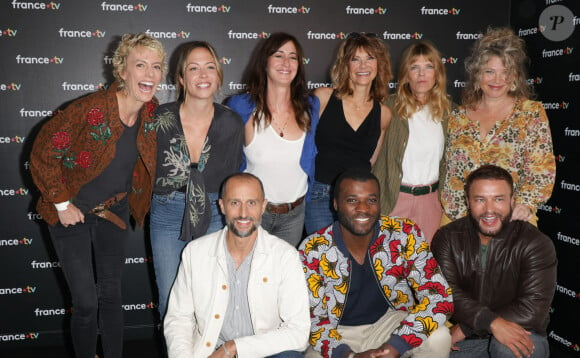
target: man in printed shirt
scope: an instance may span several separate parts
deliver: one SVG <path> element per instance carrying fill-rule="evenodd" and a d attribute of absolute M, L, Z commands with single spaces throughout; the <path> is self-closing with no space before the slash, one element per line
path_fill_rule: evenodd
<path fill-rule="evenodd" d="M 485 165 L 472 172 L 466 180 L 465 189 L 469 211 L 468 215 L 445 226 L 437 232 L 432 242 L 433 253 L 441 265 L 441 269 L 453 289 L 456 309 L 451 320 L 455 324 L 451 329 L 453 348 L 452 357 L 476 358 L 481 357 L 499 358 L 504 357 L 549 357 L 549 350 L 546 332 L 549 319 L 549 309 L 555 291 L 557 259 L 553 242 L 530 223 L 519 220 L 510 221 L 514 204 L 513 178 L 508 171 L 495 165 Z"/>
<path fill-rule="evenodd" d="M 338 221 L 305 239 L 299 248 L 309 290 L 311 318 L 310 346 L 306 357 L 397 357 L 401 356 L 426 357 L 448 357 L 451 343 L 450 333 L 444 323 L 453 310 L 451 291 L 417 226 L 413 221 L 403 218 L 379 217 L 379 185 L 377 179 L 369 171 L 354 171 L 344 172 L 335 182 L 334 207 L 338 215 Z"/>
<path fill-rule="evenodd" d="M 222 230 L 195 240 L 185 247 L 176 280 L 170 293 L 168 309 L 164 322 L 164 332 L 170 358 L 193 358 L 274 357 L 278 358 L 299 357 L 307 345 L 309 324 L 307 290 L 297 250 L 284 241 L 267 233 L 260 225 L 261 218 L 266 206 L 263 187 L 259 179 L 250 173 L 238 173 L 229 177 L 223 185 L 219 204 L 228 225 Z"/>

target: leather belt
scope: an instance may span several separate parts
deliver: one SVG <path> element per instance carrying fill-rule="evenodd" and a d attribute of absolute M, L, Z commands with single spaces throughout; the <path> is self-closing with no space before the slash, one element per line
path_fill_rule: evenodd
<path fill-rule="evenodd" d="M 407 193 L 415 196 L 419 196 L 428 194 L 437 190 L 438 188 L 438 182 L 425 186 L 412 186 L 400 185 L 400 192 Z"/>
<path fill-rule="evenodd" d="M 305 196 L 302 196 L 295 201 L 291 203 L 271 204 L 273 203 L 268 202 L 266 209 L 269 212 L 275 214 L 285 214 L 289 212 L 301 204 L 304 200 Z"/>
<path fill-rule="evenodd" d="M 122 200 L 128 193 L 124 192 L 123 193 L 119 193 L 100 204 L 95 207 L 88 212 L 106 220 L 114 224 L 123 230 L 127 229 L 126 223 L 117 215 L 108 209 L 115 204 Z"/>

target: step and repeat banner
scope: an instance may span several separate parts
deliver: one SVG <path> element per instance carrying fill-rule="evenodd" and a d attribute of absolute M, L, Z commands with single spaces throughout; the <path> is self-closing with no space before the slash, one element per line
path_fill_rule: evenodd
<path fill-rule="evenodd" d="M 548 334 L 551 340 L 565 349 L 580 355 L 580 329 L 578 325 L 580 318 L 580 281 L 578 274 L 580 267 L 580 209 L 578 205 L 580 201 L 580 51 L 580 2 L 547 0 L 541 1 L 512 0 L 512 8 L 510 24 L 517 34 L 526 41 L 528 53 L 531 61 L 529 82 L 535 86 L 538 96 L 542 101 L 550 120 L 557 165 L 556 181 L 551 199 L 544 205 L 539 208 L 540 228 L 554 241 L 559 262 L 557 285 L 552 307 L 551 318 Z"/>
<path fill-rule="evenodd" d="M 517 1 L 487 0 L 484 9 L 476 2 L 445 0 L 432 1 L 290 0 L 249 1 L 235 0 L 148 0 L 126 1 L 59 0 L 47 1 L 5 0 L 0 3 L 0 159 L 2 173 L 0 180 L 0 348 L 22 345 L 42 345 L 63 344 L 72 308 L 59 263 L 42 219 L 34 209 L 37 194 L 29 175 L 29 153 L 36 131 L 54 112 L 76 98 L 99 89 L 112 82 L 112 52 L 123 33 L 146 32 L 164 43 L 169 56 L 170 74 L 156 93 L 161 103 L 176 100 L 175 86 L 171 79 L 176 60 L 175 50 L 186 41 L 206 40 L 215 46 L 224 69 L 224 83 L 217 101 L 243 90 L 245 86 L 241 79 L 250 57 L 258 42 L 273 32 L 284 31 L 295 35 L 305 50 L 304 61 L 309 89 L 330 85 L 329 72 L 339 43 L 350 32 L 374 32 L 389 46 L 395 74 L 402 50 L 416 39 L 431 40 L 441 51 L 448 75 L 448 91 L 457 103 L 464 83 L 463 62 L 473 41 L 489 26 L 512 26 L 528 43 L 533 67 L 530 83 L 536 86 L 550 116 L 558 161 L 558 181 L 553 199 L 540 210 L 541 226 L 554 240 L 559 250 L 560 274 L 553 310 L 557 319 L 549 335 L 564 346 L 577 350 L 580 339 L 571 312 L 579 312 L 578 281 L 573 278 L 577 264 L 580 229 L 574 204 L 580 189 L 580 175 L 573 173 L 579 159 L 575 136 L 580 136 L 580 126 L 572 120 L 579 117 L 574 97 L 578 98 L 580 76 L 574 42 L 579 40 L 576 32 L 563 42 L 543 38 L 537 21 L 543 10 L 557 3 L 574 12 L 572 1 Z M 152 258 L 146 228 L 136 228 L 128 244 L 123 291 L 127 339 L 149 337 L 158 323 Z M 397 87 L 397 81 L 390 82 L 391 91 Z"/>

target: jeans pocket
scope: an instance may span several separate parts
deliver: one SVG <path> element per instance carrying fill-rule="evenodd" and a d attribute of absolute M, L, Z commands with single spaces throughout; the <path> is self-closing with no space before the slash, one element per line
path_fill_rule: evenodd
<path fill-rule="evenodd" d="M 152 200 L 157 204 L 161 205 L 165 205 L 168 203 L 169 199 L 169 194 L 160 195 L 158 194 L 153 194 Z"/>

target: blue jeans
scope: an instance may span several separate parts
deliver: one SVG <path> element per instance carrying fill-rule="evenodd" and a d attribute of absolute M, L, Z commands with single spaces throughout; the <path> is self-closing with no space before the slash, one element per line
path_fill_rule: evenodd
<path fill-rule="evenodd" d="M 187 242 L 179 240 L 185 207 L 185 193 L 179 192 L 173 192 L 166 195 L 158 195 L 154 194 L 151 207 L 150 224 L 150 232 L 154 266 L 159 299 L 158 308 L 161 320 L 166 312 L 168 297 L 176 276 L 181 257 L 181 253 Z M 218 193 L 208 193 L 210 204 L 212 218 L 206 234 L 214 232 L 224 228 L 223 219 L 218 207 Z"/>
<path fill-rule="evenodd" d="M 261 225 L 266 231 L 275 236 L 286 241 L 294 247 L 298 245 L 302 239 L 304 224 L 305 203 L 303 202 L 288 213 L 282 214 L 277 214 L 271 213 L 266 210 L 263 215 Z"/>
<path fill-rule="evenodd" d="M 125 246 L 129 233 L 128 229 L 123 230 L 110 222 L 91 214 L 85 214 L 85 222 L 64 228 L 60 223 L 54 226 L 49 226 L 49 231 L 71 294 L 73 307 L 70 324 L 73 345 L 76 358 L 95 358 L 97 342 L 97 332 L 100 331 L 103 352 L 106 357 L 122 358 L 124 325 L 122 302 L 122 272 L 125 262 Z M 108 209 L 116 214 L 127 223 L 129 222 L 129 210 L 126 198 Z"/>
<path fill-rule="evenodd" d="M 510 349 L 498 341 L 493 337 L 482 339 L 468 339 L 461 341 L 456 344 L 460 349 L 459 351 L 452 351 L 449 357 L 456 358 L 513 358 L 514 356 Z M 534 345 L 534 350 L 530 357 L 531 358 L 549 358 L 549 346 L 547 338 L 536 333 L 532 332 L 531 339 Z"/>
<path fill-rule="evenodd" d="M 305 224 L 306 234 L 310 235 L 311 234 L 318 230 L 326 227 L 333 223 L 336 219 L 336 217 L 333 209 L 332 196 L 332 185 L 321 183 L 316 181 L 311 185 L 310 194 L 310 201 L 308 201 L 306 205 Z"/>

